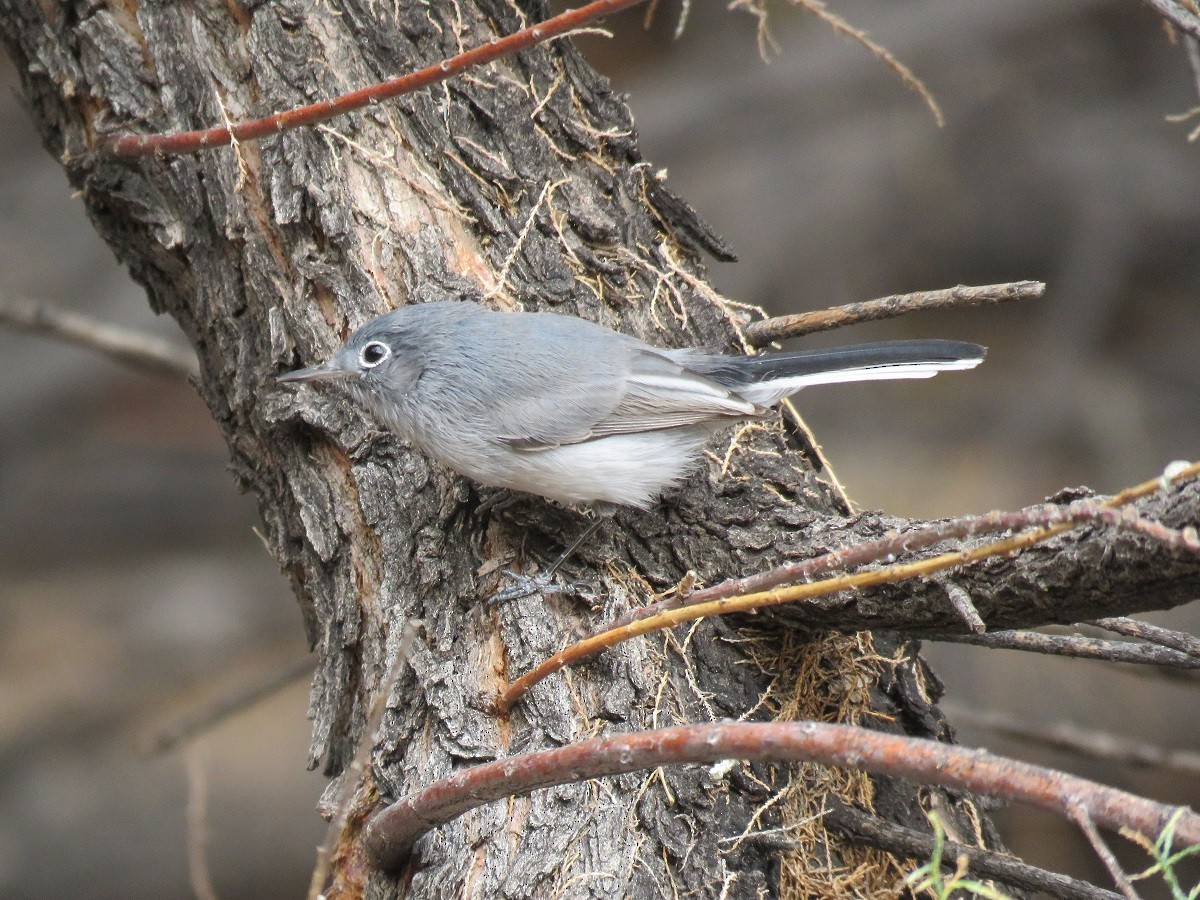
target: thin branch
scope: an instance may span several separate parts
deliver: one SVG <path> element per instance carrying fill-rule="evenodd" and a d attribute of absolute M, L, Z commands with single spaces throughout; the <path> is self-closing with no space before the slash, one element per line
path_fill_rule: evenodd
<path fill-rule="evenodd" d="M 175 721 L 161 727 L 139 742 L 139 751 L 146 755 L 156 755 L 168 752 L 210 730 L 235 715 L 253 706 L 303 677 L 312 673 L 315 664 L 311 654 L 305 654 L 277 670 L 271 672 L 260 679 L 240 687 L 236 690 L 190 711 Z"/>
<path fill-rule="evenodd" d="M 1126 617 L 1115 617 L 1096 620 L 1086 623 L 1101 629 L 1173 649 L 1192 656 L 1200 657 L 1200 639 L 1188 634 Z"/>
<path fill-rule="evenodd" d="M 1122 895 L 1128 900 L 1141 900 L 1128 875 L 1122 868 L 1109 847 L 1100 834 L 1088 810 L 1082 804 L 1072 804 L 1068 810 L 1068 815 L 1081 829 L 1096 853 L 1100 857 Z"/>
<path fill-rule="evenodd" d="M 1200 94 L 1200 39 L 1191 35 L 1185 35 L 1183 39 L 1185 50 L 1198 94 Z"/>
<path fill-rule="evenodd" d="M 1143 3 L 1152 8 L 1177 28 L 1193 38 L 1200 40 L 1200 19 L 1174 0 L 1142 0 Z"/>
<path fill-rule="evenodd" d="M 1002 882 L 1027 891 L 1040 892 L 1066 900 L 1120 900 L 1119 894 L 1061 874 L 1040 869 L 1016 858 L 946 840 L 943 845 L 943 866 L 952 871 L 955 860 L 965 857 L 971 871 L 986 878 Z M 935 841 L 932 836 L 892 823 L 831 798 L 833 802 L 822 819 L 830 828 L 854 842 L 881 849 L 895 856 L 918 860 L 929 860 L 934 853 Z"/>
<path fill-rule="evenodd" d="M 334 855 L 341 845 L 350 819 L 353 800 L 372 750 L 379 742 L 390 695 L 402 668 L 409 660 L 415 636 L 413 623 L 407 621 L 402 624 L 398 642 L 387 671 L 371 703 L 353 760 L 342 774 L 332 817 L 324 839 L 319 846 L 306 900 L 316 900 L 324 896 L 324 889 L 329 877 Z"/>
<path fill-rule="evenodd" d="M 1160 769 L 1200 779 L 1200 753 L 1183 750 L 1171 750 L 1108 733 L 1079 727 L 1070 724 L 1032 725 L 999 711 L 973 709 L 943 702 L 940 708 L 955 725 L 965 724 L 995 732 L 1030 744 L 1068 752 L 1087 758 L 1127 765 Z"/>
<path fill-rule="evenodd" d="M 905 84 L 920 95 L 932 113 L 938 127 L 944 127 L 945 121 L 939 105 L 933 95 L 921 80 L 886 48 L 870 39 L 865 32 L 851 25 L 845 20 L 829 10 L 821 0 L 792 0 L 795 4 L 807 10 L 820 18 L 834 30 L 858 42 L 895 72 Z"/>
<path fill-rule="evenodd" d="M 972 749 L 847 725 L 812 722 L 739 723 L 681 726 L 595 739 L 507 758 L 463 769 L 395 802 L 375 814 L 366 827 L 363 840 L 368 857 L 378 868 L 393 870 L 405 862 L 415 841 L 428 831 L 490 801 L 583 780 L 684 763 L 710 763 L 725 759 L 783 762 L 814 762 L 886 775 L 1024 803 L 1064 815 L 1081 808 L 1094 821 L 1114 830 L 1125 828 L 1148 835 L 1158 835 L 1179 809 L 1070 775 Z M 1200 843 L 1200 816 L 1186 809 L 1178 818 L 1176 835 L 1181 843 Z"/>
<path fill-rule="evenodd" d="M 941 642 L 961 643 L 990 648 L 1019 650 L 1043 654 L 1126 663 L 1145 664 L 1184 669 L 1200 669 L 1200 657 L 1154 645 L 1110 641 L 1076 635 L 1054 635 L 1022 630 L 992 631 L 982 635 L 947 634 L 923 635 L 925 639 Z"/>
<path fill-rule="evenodd" d="M 1021 281 L 1010 283 L 971 287 L 966 286 L 896 295 L 824 309 L 752 322 L 745 329 L 746 338 L 752 345 L 761 346 L 777 341 L 867 322 L 892 318 L 920 311 L 981 306 L 1043 297 L 1047 285 L 1037 281 Z"/>
<path fill-rule="evenodd" d="M 102 140 L 100 148 L 121 157 L 137 157 L 155 154 L 188 154 L 208 148 L 229 145 L 233 140 L 249 141 L 320 122 L 445 81 L 469 69 L 562 36 L 627 8 L 637 5 L 646 0 L 595 0 L 581 8 L 568 11 L 504 37 L 499 37 L 449 59 L 402 76 L 323 101 L 236 124 L 229 128 L 220 126 L 194 131 L 144 135 L 128 134 L 112 136 Z"/>
<path fill-rule="evenodd" d="M 138 369 L 185 380 L 200 375 L 196 356 L 154 336 L 108 324 L 80 315 L 37 303 L 21 302 L 0 297 L 0 327 L 49 336 L 98 352 L 118 362 Z"/>
<path fill-rule="evenodd" d="M 194 749 L 185 756 L 185 764 L 187 779 L 186 834 L 187 866 L 190 885 L 197 900 L 218 900 L 212 881 L 207 860 L 208 827 L 207 822 L 207 785 L 202 761 Z"/>

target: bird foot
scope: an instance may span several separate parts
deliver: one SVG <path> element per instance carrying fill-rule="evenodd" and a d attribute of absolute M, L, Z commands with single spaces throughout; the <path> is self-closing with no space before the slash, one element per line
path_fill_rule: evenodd
<path fill-rule="evenodd" d="M 529 596 L 537 595 L 542 596 L 568 593 L 574 586 L 569 584 L 557 583 L 553 581 L 553 570 L 529 576 L 505 568 L 502 573 L 510 580 L 508 584 L 489 598 L 489 603 L 499 605 Z"/>

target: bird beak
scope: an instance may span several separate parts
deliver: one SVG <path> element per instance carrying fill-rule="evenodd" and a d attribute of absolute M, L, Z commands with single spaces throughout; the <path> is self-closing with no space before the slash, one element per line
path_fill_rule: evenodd
<path fill-rule="evenodd" d="M 339 380 L 349 377 L 352 373 L 345 369 L 335 366 L 330 361 L 317 366 L 296 370 L 277 377 L 277 383 L 292 383 Z"/>

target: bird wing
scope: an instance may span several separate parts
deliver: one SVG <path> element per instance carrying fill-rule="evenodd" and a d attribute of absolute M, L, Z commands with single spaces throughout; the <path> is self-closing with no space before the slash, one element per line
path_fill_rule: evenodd
<path fill-rule="evenodd" d="M 611 413 L 592 427 L 591 437 L 683 426 L 723 418 L 744 418 L 763 414 L 765 410 L 711 379 L 688 370 L 675 360 L 659 352 L 643 350 L 635 355 L 622 397 Z"/>
<path fill-rule="evenodd" d="M 648 345 L 628 348 L 628 364 L 615 378 L 611 372 L 597 379 L 585 363 L 565 380 L 545 384 L 545 392 L 508 403 L 509 422 L 537 423 L 539 427 L 522 429 L 527 433 L 505 436 L 504 441 L 514 449 L 533 451 L 620 434 L 660 430 L 724 418 L 733 419 L 762 415 L 766 410 L 707 377 L 685 369 L 678 361 Z"/>

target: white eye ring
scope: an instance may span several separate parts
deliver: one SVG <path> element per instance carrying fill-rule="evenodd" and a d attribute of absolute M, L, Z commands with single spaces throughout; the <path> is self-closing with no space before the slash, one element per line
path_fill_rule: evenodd
<path fill-rule="evenodd" d="M 372 341 L 364 346 L 360 353 L 360 364 L 365 368 L 373 368 L 381 363 L 389 357 L 392 351 L 387 344 L 377 341 Z"/>

